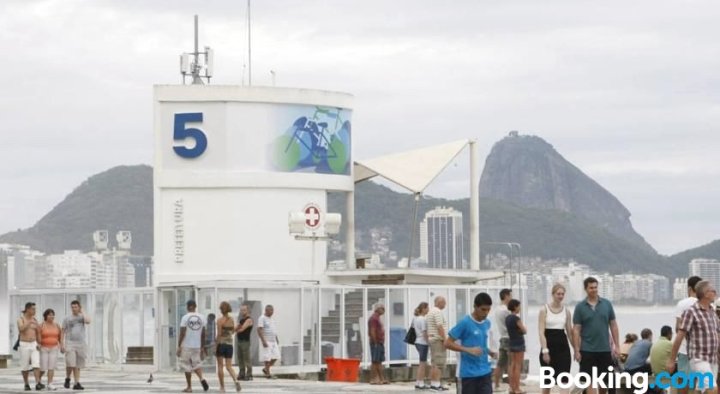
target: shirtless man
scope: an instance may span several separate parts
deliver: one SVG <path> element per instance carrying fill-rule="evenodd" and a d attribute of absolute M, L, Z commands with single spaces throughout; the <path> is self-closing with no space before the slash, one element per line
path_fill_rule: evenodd
<path fill-rule="evenodd" d="M 43 390 L 46 386 L 39 382 L 41 378 L 40 367 L 40 349 L 37 341 L 40 337 L 40 326 L 35 318 L 36 310 L 36 304 L 32 302 L 27 302 L 22 316 L 17 320 L 17 324 L 20 335 L 19 349 L 20 357 L 20 364 L 23 378 L 25 385 L 24 387 L 25 391 L 31 391 L 29 380 L 29 370 L 33 371 L 36 383 L 36 390 Z"/>

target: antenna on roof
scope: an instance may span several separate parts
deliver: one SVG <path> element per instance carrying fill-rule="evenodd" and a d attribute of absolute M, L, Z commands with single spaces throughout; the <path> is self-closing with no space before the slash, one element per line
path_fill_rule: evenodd
<path fill-rule="evenodd" d="M 207 46 L 204 48 L 204 52 L 199 52 L 198 39 L 198 16 L 194 15 L 194 52 L 190 53 L 184 53 L 180 55 L 180 71 L 183 77 L 183 84 L 186 83 L 185 77 L 189 75 L 192 77 L 191 84 L 203 84 L 202 78 L 206 78 L 208 85 L 213 74 L 214 52 L 211 48 Z M 193 56 L 192 62 L 189 56 Z M 204 75 L 200 74 L 204 71 Z"/>

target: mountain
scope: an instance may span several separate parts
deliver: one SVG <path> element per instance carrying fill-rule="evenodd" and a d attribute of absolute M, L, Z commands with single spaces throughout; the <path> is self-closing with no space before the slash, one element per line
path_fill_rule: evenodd
<path fill-rule="evenodd" d="M 153 255 L 153 210 L 152 167 L 144 165 L 137 166 L 119 166 L 93 176 L 86 180 L 32 227 L 28 229 L 9 233 L 0 236 L 0 243 L 16 243 L 28 245 L 35 249 L 50 253 L 55 253 L 70 249 L 89 250 L 93 248 L 92 233 L 97 230 L 108 230 L 114 245 L 114 237 L 118 230 L 128 230 L 132 232 L 132 250 L 134 254 Z"/>
<path fill-rule="evenodd" d="M 602 272 L 619 273 L 630 271 L 638 273 L 655 273 L 673 277 L 682 275 L 682 270 L 668 262 L 666 258 L 653 251 L 630 242 L 615 235 L 587 220 L 570 213 L 556 210 L 522 207 L 494 199 L 480 198 L 480 242 L 516 242 L 521 244 L 523 256 L 536 256 L 548 259 L 574 259 Z M 384 186 L 368 181 L 356 185 L 356 205 L 357 247 L 368 250 L 369 244 L 368 229 L 386 227 L 392 231 L 391 249 L 398 251 L 400 257 L 407 257 L 409 245 L 409 230 L 411 226 L 414 201 L 412 195 L 395 192 Z M 438 206 L 451 207 L 462 212 L 466 254 L 469 250 L 469 199 L 449 200 L 425 196 L 420 200 L 417 223 L 421 221 L 426 212 Z M 344 195 L 332 194 L 328 202 L 328 211 L 344 213 Z M 504 252 L 481 244 L 481 255 L 487 251 Z M 419 255 L 419 243 L 416 237 L 413 257 Z M 342 233 L 337 239 L 344 239 Z"/>
<path fill-rule="evenodd" d="M 583 219 L 638 247 L 654 252 L 653 248 L 634 230 L 630 221 L 630 212 L 618 199 L 564 158 L 548 143 L 539 137 L 520 135 L 516 132 L 511 132 L 509 136 L 496 143 L 487 158 L 480 182 L 480 196 L 513 204 L 522 207 L 561 211 Z"/>
<path fill-rule="evenodd" d="M 684 276 L 687 276 L 687 265 L 692 259 L 699 258 L 715 259 L 720 260 L 720 239 L 711 242 L 705 245 L 684 251 L 671 256 L 669 258 L 674 264 L 683 266 L 685 270 Z"/>
<path fill-rule="evenodd" d="M 633 232 L 629 222 L 629 213 L 616 199 L 570 164 L 562 168 L 563 159 L 541 140 L 531 137 L 530 143 L 538 152 L 528 154 L 538 161 L 540 156 L 555 163 L 544 165 L 547 169 L 532 175 L 512 172 L 517 178 L 531 180 L 552 179 L 564 192 L 537 192 L 550 187 L 515 185 L 515 181 L 500 175 L 505 170 L 495 162 L 506 162 L 515 172 L 520 166 L 497 151 L 498 145 L 507 145 L 504 139 L 494 148 L 482 181 L 485 192 L 497 197 L 503 195 L 494 191 L 496 182 L 505 190 L 519 189 L 538 194 L 546 203 L 537 207 L 524 205 L 509 198 L 480 198 L 480 242 L 519 242 L 522 246 L 522 255 L 542 257 L 548 259 L 574 259 L 597 270 L 615 273 L 634 271 L 638 273 L 653 272 L 673 277 L 686 275 L 689 251 L 668 259 L 659 255 L 638 237 L 618 236 L 616 225 L 623 224 Z M 111 235 L 120 230 L 130 230 L 133 234 L 133 253 L 152 255 L 153 212 L 152 167 L 142 165 L 116 167 L 91 177 L 78 187 L 31 228 L 0 236 L 0 242 L 21 243 L 43 251 L 53 253 L 68 249 L 92 250 L 92 231 L 108 229 Z M 372 182 L 361 182 L 356 189 L 356 219 L 358 249 L 369 250 L 372 229 L 387 229 L 392 233 L 388 247 L 397 252 L 399 258 L 407 257 L 413 218 L 413 195 L 396 192 Z M 466 254 L 469 250 L 469 203 L 467 199 L 451 200 L 423 196 L 419 204 L 415 230 L 427 211 L 437 206 L 453 207 L 463 213 Z M 345 194 L 329 193 L 328 211 L 344 213 Z M 602 216 L 580 211 L 583 206 L 594 207 L 605 213 L 605 220 L 600 220 Z M 705 247 L 714 254 L 718 256 L 719 240 Z M 419 255 L 419 240 L 415 238 L 413 256 Z M 549 205 L 550 195 L 558 206 L 568 209 L 559 209 Z M 493 249 L 486 245 L 481 245 L 481 254 Z M 581 190 L 581 185 L 587 185 L 591 191 Z M 506 185 L 497 179 L 507 179 Z M 344 240 L 342 233 L 337 239 Z"/>

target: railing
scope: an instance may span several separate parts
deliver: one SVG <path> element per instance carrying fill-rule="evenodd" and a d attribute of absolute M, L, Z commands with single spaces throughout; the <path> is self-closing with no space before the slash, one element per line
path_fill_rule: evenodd
<path fill-rule="evenodd" d="M 70 313 L 70 301 L 78 298 L 92 320 L 88 333 L 90 362 L 124 364 L 129 347 L 154 346 L 161 349 L 156 352 L 155 365 L 172 368 L 175 364 L 173 347 L 177 339 L 179 319 L 184 313 L 186 298 L 196 298 L 199 313 L 219 315 L 218 306 L 221 301 L 228 301 L 233 309 L 232 316 L 236 317 L 241 304 L 253 305 L 252 315 L 257 320 L 265 306 L 272 303 L 281 347 L 281 366 L 322 368 L 326 357 L 357 358 L 366 366 L 370 364 L 367 324 L 374 303 L 380 302 L 385 305 L 386 313 L 383 317 L 385 332 L 386 364 L 404 364 L 415 363 L 419 360 L 414 348 L 404 343 L 403 339 L 416 307 L 422 300 L 432 305 L 434 297 L 443 296 L 448 302 L 444 311 L 450 328 L 471 311 L 474 296 L 480 292 L 488 292 L 497 304 L 500 286 L 454 285 L 441 286 L 425 285 L 379 285 L 375 286 L 323 285 L 299 283 L 225 283 L 212 286 L 194 286 L 191 291 L 176 291 L 174 299 L 164 299 L 163 292 L 171 291 L 174 287 L 144 288 L 109 290 L 88 290 L 76 289 L 44 291 L 16 291 L 11 293 L 11 338 L 16 338 L 17 332 L 14 322 L 26 302 L 31 301 L 37 304 L 39 320 L 46 307 L 54 308 L 58 323 Z M 254 329 L 252 337 L 253 365 L 261 365 L 257 358 L 259 343 Z M 455 353 L 449 352 L 450 362 L 455 361 Z M 157 293 L 162 300 L 154 299 Z M 159 313 L 168 315 L 156 316 L 155 311 Z"/>

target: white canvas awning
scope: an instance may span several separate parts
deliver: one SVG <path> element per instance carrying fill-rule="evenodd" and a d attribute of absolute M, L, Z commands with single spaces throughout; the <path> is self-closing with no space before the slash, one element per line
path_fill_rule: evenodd
<path fill-rule="evenodd" d="M 414 193 L 422 193 L 430 184 L 470 142 L 470 140 L 461 140 L 445 144 L 398 153 L 367 160 L 354 161 L 354 182 L 357 183 L 379 175 L 405 188 Z"/>

